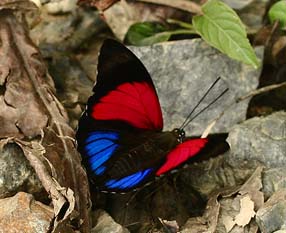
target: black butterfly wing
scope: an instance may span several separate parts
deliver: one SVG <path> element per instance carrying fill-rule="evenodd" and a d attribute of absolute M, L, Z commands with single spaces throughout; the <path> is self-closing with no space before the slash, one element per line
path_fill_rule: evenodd
<path fill-rule="evenodd" d="M 145 155 L 139 156 L 135 153 L 143 153 L 139 147 L 153 134 L 162 130 L 163 124 L 161 109 L 155 89 L 149 74 L 138 58 L 130 51 L 118 42 L 111 40 L 106 40 L 101 49 L 99 57 L 97 82 L 94 88 L 94 94 L 88 101 L 87 109 L 79 121 L 79 125 L 76 137 L 78 144 L 78 148 L 82 156 L 93 182 L 100 190 L 115 191 L 127 191 L 137 187 L 146 182 L 150 178 L 154 176 L 155 170 L 161 162 L 159 160 L 154 162 L 154 158 L 151 157 L 152 153 Z"/>
<path fill-rule="evenodd" d="M 178 142 L 170 133 L 163 132 L 149 131 L 135 128 L 128 125 L 124 125 L 124 122 L 108 121 L 95 121 L 87 116 L 85 120 L 81 120 L 80 125 L 80 129 L 77 134 L 78 147 L 93 184 L 101 191 L 118 192 L 125 192 L 136 188 L 147 182 L 153 180 L 158 169 L 165 161 L 166 152 L 172 149 Z"/>

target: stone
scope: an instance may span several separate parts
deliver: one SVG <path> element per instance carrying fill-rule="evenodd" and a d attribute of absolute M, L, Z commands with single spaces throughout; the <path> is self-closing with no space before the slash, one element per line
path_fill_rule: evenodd
<path fill-rule="evenodd" d="M 271 196 L 275 191 L 286 187 L 286 175 L 285 173 L 286 159 L 285 153 L 286 149 L 285 131 L 286 133 L 286 113 L 282 111 L 274 113 L 266 117 L 256 117 L 245 121 L 240 124 L 235 125 L 230 131 L 227 140 L 230 145 L 230 150 L 225 154 L 201 163 L 192 164 L 178 177 L 185 183 L 191 185 L 203 195 L 208 196 L 215 190 L 225 187 L 231 187 L 236 186 L 244 182 L 253 172 L 256 167 L 260 166 L 264 167 L 262 179 L 263 185 L 262 191 L 264 192 L 266 198 Z"/>
<path fill-rule="evenodd" d="M 86 104 L 88 97 L 92 95 L 92 91 L 93 83 L 88 77 L 82 69 L 78 61 L 68 56 L 61 54 L 63 55 L 58 56 L 54 56 L 50 59 L 49 64 L 49 71 L 59 91 L 57 94 L 57 96 L 67 111 L 69 116 L 69 123 L 74 129 L 77 128 L 77 123 L 82 113 L 81 106 Z"/>
<path fill-rule="evenodd" d="M 286 220 L 285 222 L 286 216 L 286 189 L 281 189 L 273 194 L 267 201 L 257 212 L 256 217 L 256 221 L 258 225 L 261 232 L 266 233 L 271 233 L 280 230 L 286 229 Z"/>
<path fill-rule="evenodd" d="M 104 211 L 102 210 L 96 210 L 96 213 L 95 211 L 94 216 L 96 220 L 96 225 L 92 228 L 91 233 L 111 233 L 109 232 L 116 233 L 128 233 L 129 231 L 125 228 L 123 227 L 119 224 L 114 221 L 111 216 Z"/>
<path fill-rule="evenodd" d="M 200 135 L 207 126 L 223 111 L 228 108 L 227 112 L 223 116 L 216 124 L 211 133 L 228 132 L 233 125 L 244 120 L 246 115 L 247 108 L 249 100 L 243 101 L 237 104 L 233 103 L 235 99 L 248 93 L 256 88 L 258 84 L 258 80 L 261 70 L 256 70 L 249 66 L 231 59 L 208 45 L 202 39 L 195 39 L 193 40 L 184 40 L 155 44 L 151 46 L 135 47 L 129 47 L 140 59 L 149 71 L 157 89 L 163 113 L 165 126 L 164 130 L 170 130 L 180 126 L 194 107 L 199 101 L 207 90 L 219 76 L 222 80 L 212 90 L 210 94 L 200 106 L 197 112 L 213 100 L 228 86 L 229 90 L 223 97 L 209 108 L 191 123 L 186 129 L 188 135 Z M 263 50 L 260 46 L 257 50 L 258 57 L 262 57 Z"/>
<path fill-rule="evenodd" d="M 242 9 L 248 5 L 255 0 L 242 0 L 238 1 L 234 0 L 221 0 L 229 6 L 234 9 Z"/>
<path fill-rule="evenodd" d="M 34 200 L 33 195 L 22 192 L 18 192 L 15 196 L 8 198 L 0 199 L 0 232 L 6 233 L 19 232 L 40 233 L 44 233 L 48 232 L 53 216 L 53 212 L 52 208 Z"/>
<path fill-rule="evenodd" d="M 35 172 L 25 157 L 22 151 L 17 144 L 9 143 L 0 148 L 0 198 L 11 196 L 15 194 L 20 191 L 28 192 L 34 194 L 39 194 L 43 192 L 43 188 Z"/>
<path fill-rule="evenodd" d="M 285 154 L 286 148 L 286 112 L 281 111 L 272 114 L 266 117 L 255 117 L 233 127 L 229 134 L 227 141 L 230 145 L 231 149 L 231 153 L 226 157 L 226 160 L 235 167 L 238 164 L 244 161 L 249 161 L 253 160 L 258 162 L 268 168 L 286 167 L 286 158 Z"/>
<path fill-rule="evenodd" d="M 55 55 L 55 51 L 64 51 L 69 50 L 76 49 L 84 44 L 86 40 L 90 39 L 94 35 L 107 26 L 104 23 L 100 18 L 99 13 L 94 11 L 82 9 L 78 7 L 71 12 L 60 15 L 56 15 L 50 14 L 46 11 L 42 9 L 40 12 L 40 20 L 30 31 L 30 36 L 33 41 L 38 45 L 44 57 Z M 56 1 L 50 2 L 48 5 L 61 7 L 61 5 L 59 4 L 73 2 L 75 1 L 67 1 L 65 0 L 60 2 Z"/>
<path fill-rule="evenodd" d="M 279 190 L 284 188 L 285 190 L 286 188 L 286 178 L 285 167 L 278 167 L 280 168 L 275 168 L 265 169 L 263 173 L 263 188 L 262 190 L 267 200 L 273 193 L 274 193 Z"/>

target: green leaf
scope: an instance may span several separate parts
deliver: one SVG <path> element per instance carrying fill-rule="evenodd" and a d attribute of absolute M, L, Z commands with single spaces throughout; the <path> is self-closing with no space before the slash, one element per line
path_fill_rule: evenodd
<path fill-rule="evenodd" d="M 150 45 L 161 42 L 166 41 L 168 41 L 172 35 L 181 34 L 194 34 L 194 30 L 180 29 L 172 31 L 168 31 L 166 27 L 159 23 L 155 22 L 144 22 L 142 23 L 136 23 L 131 26 L 128 31 L 125 37 L 125 41 L 126 43 L 139 46 Z"/>
<path fill-rule="evenodd" d="M 244 26 L 235 12 L 229 7 L 225 4 L 217 0 L 210 0 L 202 6 L 203 15 L 195 16 L 192 21 L 194 28 L 201 36 L 205 41 L 222 52 L 226 54 L 230 57 L 234 59 L 238 60 L 251 65 L 256 69 L 260 64 L 251 45 L 247 37 L 246 31 Z"/>
<path fill-rule="evenodd" d="M 286 1 L 284 0 L 280 1 L 279 1 L 273 5 L 272 6 L 269 11 L 268 14 L 268 16 L 271 22 L 272 23 L 277 20 L 280 22 L 281 29 L 282 27 L 283 29 L 286 25 Z"/>

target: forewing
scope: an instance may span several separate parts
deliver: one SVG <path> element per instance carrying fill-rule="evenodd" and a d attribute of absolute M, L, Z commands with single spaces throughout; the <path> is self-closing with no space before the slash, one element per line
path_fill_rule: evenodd
<path fill-rule="evenodd" d="M 129 50 L 121 44 L 113 40 L 106 40 L 101 49 L 98 62 L 98 69 L 97 82 L 94 88 L 94 95 L 89 99 L 87 109 L 87 114 L 96 120 L 118 120 L 126 122 L 136 128 L 152 130 L 162 130 L 163 124 L 162 114 L 160 105 L 155 88 L 148 72 L 139 59 Z"/>

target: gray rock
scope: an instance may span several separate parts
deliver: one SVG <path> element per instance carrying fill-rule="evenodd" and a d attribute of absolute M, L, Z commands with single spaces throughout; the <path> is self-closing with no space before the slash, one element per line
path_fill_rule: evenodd
<path fill-rule="evenodd" d="M 67 13 L 63 15 L 53 15 L 49 14 L 44 10 L 41 11 L 41 21 L 35 26 L 30 30 L 30 35 L 32 39 L 39 47 L 44 56 L 45 57 L 49 56 L 54 55 L 54 51 L 65 51 L 75 49 L 83 45 L 85 41 L 91 38 L 95 34 L 96 34 L 104 28 L 106 28 L 105 24 L 100 18 L 98 12 L 93 11 L 89 10 L 85 10 L 81 8 L 77 8 L 73 12 Z M 48 4 L 59 4 L 56 2 L 52 2 Z M 59 3 L 66 2 L 68 1 L 62 1 Z"/>
<path fill-rule="evenodd" d="M 234 9 L 241 9 L 248 5 L 255 0 L 242 0 L 238 1 L 234 0 L 221 0 L 229 6 Z"/>
<path fill-rule="evenodd" d="M 281 168 L 277 168 L 265 169 L 263 173 L 263 188 L 262 190 L 264 194 L 266 199 L 267 199 L 275 192 L 279 190 L 285 188 L 286 190 L 286 178 L 285 167 L 279 167 Z"/>
<path fill-rule="evenodd" d="M 271 233 L 280 230 L 286 229 L 286 189 L 282 189 L 274 193 L 264 205 L 264 206 L 257 211 L 256 217 L 256 221 L 262 233 Z"/>
<path fill-rule="evenodd" d="M 235 187 L 241 185 L 244 181 L 250 177 L 256 167 L 257 166 L 253 165 L 246 169 L 244 164 L 238 164 L 235 167 L 230 165 L 225 162 L 225 159 L 228 155 L 228 153 L 209 160 L 198 163 L 192 164 L 182 171 L 177 179 L 177 180 L 181 180 L 182 183 L 190 185 L 194 189 L 198 191 L 205 197 L 210 197 L 214 191 L 227 187 Z"/>
<path fill-rule="evenodd" d="M 128 233 L 129 231 L 125 228 L 120 225 L 113 220 L 105 211 L 101 210 L 97 210 L 95 213 L 95 217 L 97 220 L 96 226 L 92 228 L 91 233 L 111 233 L 109 232 L 116 233 Z"/>
<path fill-rule="evenodd" d="M 230 89 L 221 99 L 192 122 L 186 129 L 188 135 L 197 135 L 201 134 L 208 124 L 212 121 L 229 105 L 238 97 L 242 96 L 256 88 L 258 84 L 258 78 L 260 74 L 260 70 L 254 70 L 249 66 L 233 60 L 222 54 L 199 39 L 193 40 L 186 40 L 156 44 L 152 46 L 140 47 L 129 47 L 142 61 L 149 71 L 157 89 L 163 112 L 165 124 L 165 130 L 169 130 L 180 126 L 199 100 L 215 80 L 220 77 L 224 80 L 219 82 L 210 94 L 200 106 L 201 110 L 227 87 Z M 215 126 L 212 132 L 227 132 L 235 124 L 245 119 L 246 112 L 248 104 L 248 99 L 238 104 L 233 104 Z M 257 52 L 261 58 L 263 49 L 259 48 Z"/>
<path fill-rule="evenodd" d="M 237 125 L 229 132 L 229 136 L 227 140 L 231 148 L 231 152 L 227 158 L 228 162 L 234 166 L 236 166 L 243 161 L 248 161 L 253 160 L 257 161 L 265 166 L 269 168 L 285 167 L 286 165 L 286 112 L 278 112 L 266 117 L 257 117 L 250 119 L 246 121 L 241 124 Z"/>
<path fill-rule="evenodd" d="M 11 196 L 20 191 L 23 191 L 35 194 L 43 191 L 43 188 L 35 173 L 33 169 L 29 164 L 22 151 L 16 144 L 9 143 L 2 148 L 0 148 L 0 198 L 5 198 L 3 197 Z"/>
<path fill-rule="evenodd" d="M 77 123 L 82 113 L 81 106 L 86 104 L 88 97 L 92 95 L 92 91 L 93 83 L 87 76 L 81 67 L 77 60 L 63 54 L 59 56 L 53 56 L 49 61 L 49 71 L 54 80 L 55 84 L 58 89 L 57 96 L 67 111 L 69 116 L 69 123 L 73 128 L 77 128 Z"/>
<path fill-rule="evenodd" d="M 278 112 L 266 117 L 260 117 L 253 118 L 235 126 L 231 129 L 227 140 L 230 145 L 230 150 L 223 155 L 198 164 L 193 164 L 184 172 L 180 176 L 183 182 L 191 185 L 202 194 L 208 196 L 215 190 L 225 187 L 236 186 L 244 182 L 252 173 L 257 166 L 264 166 L 262 179 L 263 185 L 263 191 L 266 198 L 271 196 L 275 191 L 286 187 L 286 176 L 285 172 L 286 160 L 286 142 L 285 138 L 286 126 L 286 112 Z"/>

